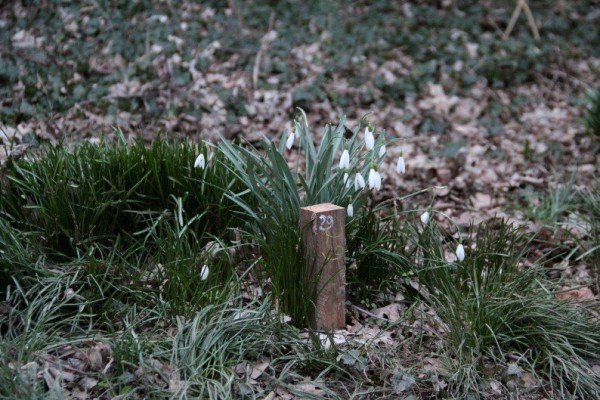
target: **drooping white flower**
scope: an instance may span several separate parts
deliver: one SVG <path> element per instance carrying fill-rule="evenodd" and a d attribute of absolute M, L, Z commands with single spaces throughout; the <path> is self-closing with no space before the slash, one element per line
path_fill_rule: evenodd
<path fill-rule="evenodd" d="M 378 152 L 379 157 L 383 157 L 386 153 L 386 146 L 384 145 L 382 145 L 379 150 L 379 154 Z"/>
<path fill-rule="evenodd" d="M 399 173 L 404 174 L 406 173 L 406 169 L 405 162 L 403 156 L 400 156 L 398 159 L 396 167 L 396 171 Z"/>
<path fill-rule="evenodd" d="M 286 141 L 286 147 L 289 151 L 290 150 L 294 143 L 295 137 L 294 131 L 292 130 L 289 135 Z"/>
<path fill-rule="evenodd" d="M 365 144 L 368 150 L 372 150 L 374 148 L 375 140 L 374 138 L 373 131 L 370 130 L 369 127 L 366 127 L 365 130 Z"/>
<path fill-rule="evenodd" d="M 380 190 L 381 188 L 381 176 L 378 171 L 373 170 L 375 169 L 370 169 L 368 178 L 369 184 L 370 189 Z"/>
<path fill-rule="evenodd" d="M 423 224 L 427 224 L 430 218 L 430 215 L 428 211 L 425 211 L 420 217 L 421 220 Z"/>
<path fill-rule="evenodd" d="M 205 167 L 205 157 L 202 153 L 198 155 L 195 161 L 194 166 L 195 168 L 199 168 L 204 169 Z"/>
<path fill-rule="evenodd" d="M 349 176 L 350 175 L 346 172 L 343 177 L 343 181 L 346 188 L 350 187 L 351 183 Z"/>
<path fill-rule="evenodd" d="M 332 344 L 329 336 L 326 335 L 328 334 L 320 333 L 319 334 L 319 338 L 324 350 L 326 350 L 326 351 L 330 349 Z"/>
<path fill-rule="evenodd" d="M 354 183 L 355 190 L 357 190 L 361 189 L 365 187 L 365 181 L 361 173 L 356 173 Z"/>
<path fill-rule="evenodd" d="M 208 278 L 209 272 L 209 268 L 207 265 L 203 265 L 200 272 L 200 277 L 202 281 L 206 280 Z"/>
<path fill-rule="evenodd" d="M 353 204 L 351 202 L 347 207 L 347 213 L 348 217 L 353 217 L 354 212 L 353 208 Z"/>
<path fill-rule="evenodd" d="M 348 169 L 350 165 L 350 162 L 349 153 L 347 149 L 345 149 L 342 154 L 341 158 L 340 159 L 339 168 L 342 169 Z"/>
<path fill-rule="evenodd" d="M 459 261 L 463 261 L 465 258 L 465 253 L 464 248 L 462 244 L 460 244 L 457 246 L 456 253 L 455 251 L 456 256 Z"/>

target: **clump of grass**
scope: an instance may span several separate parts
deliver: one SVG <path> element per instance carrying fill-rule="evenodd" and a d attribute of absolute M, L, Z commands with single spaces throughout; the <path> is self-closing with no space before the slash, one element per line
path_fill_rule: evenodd
<path fill-rule="evenodd" d="M 251 361 L 264 354 L 275 356 L 282 351 L 275 339 L 277 320 L 269 315 L 270 304 L 252 305 L 252 310 L 239 310 L 240 299 L 231 295 L 222 301 L 217 300 L 203 308 L 189 321 L 182 317 L 177 318 L 172 335 L 165 335 L 170 309 L 158 295 L 148 292 L 154 301 L 125 304 L 113 308 L 111 325 L 102 323 L 105 317 L 102 312 L 93 312 L 95 299 L 83 297 L 88 293 L 84 290 L 68 292 L 82 283 L 83 274 L 79 272 L 41 279 L 27 291 L 19 287 L 9 293 L 3 306 L 9 310 L 0 314 L 1 337 L 0 396 L 4 398 L 36 398 L 61 397 L 69 391 L 62 386 L 46 388 L 38 376 L 43 369 L 48 357 L 56 362 L 55 368 L 62 369 L 60 355 L 65 348 L 86 353 L 87 345 L 103 342 L 110 351 L 114 362 L 105 359 L 100 370 L 91 370 L 85 366 L 81 372 L 103 383 L 89 390 L 98 397 L 125 394 L 165 398 L 173 395 L 190 396 L 194 394 L 203 397 L 216 393 L 230 393 L 217 398 L 231 398 L 237 379 L 232 367 L 248 357 Z M 130 292 L 130 300 L 141 300 L 139 295 Z M 182 386 L 174 388 L 170 379 L 176 379 Z M 164 377 L 167 366 L 171 368 L 173 375 Z M 73 371 L 66 364 L 65 371 Z M 120 290 L 127 290 L 124 284 Z"/>
<path fill-rule="evenodd" d="M 131 292 L 124 293 L 121 288 L 128 285 L 143 292 L 154 291 L 165 297 L 174 315 L 186 315 L 199 307 L 227 295 L 230 290 L 234 262 L 227 248 L 230 228 L 239 225 L 242 214 L 232 212 L 239 207 L 225 196 L 230 191 L 239 191 L 240 184 L 230 172 L 219 150 L 211 151 L 203 144 L 157 140 L 147 148 L 140 140 L 128 145 L 121 135 L 118 143 L 82 144 L 71 150 L 62 145 L 52 146 L 31 157 L 10 164 L 5 173 L 5 184 L 1 187 L 0 210 L 0 242 L 5 250 L 0 251 L 0 290 L 5 290 L 16 281 L 26 289 L 35 282 L 35 277 L 73 273 L 73 265 L 84 265 L 82 286 L 91 311 L 111 313 L 116 303 L 132 301 Z M 194 162 L 199 153 L 209 160 L 206 168 L 194 168 Z M 211 241 L 221 242 L 219 246 L 205 247 Z M 203 278 L 203 265 L 209 273 Z"/>
<path fill-rule="evenodd" d="M 206 145 L 183 141 L 170 143 L 165 140 L 157 140 L 148 148 L 141 140 L 129 145 L 122 136 L 118 143 L 103 142 L 99 145 L 85 143 L 70 151 L 63 145 L 47 147 L 37 156 L 19 161 L 6 171 L 7 184 L 4 188 L 0 208 L 12 216 L 20 229 L 35 232 L 40 245 L 67 256 L 80 254 L 97 244 L 111 246 L 115 239 L 127 240 L 137 232 L 147 228 L 151 213 L 162 213 L 180 206 L 188 216 L 197 216 L 189 228 L 201 233 L 223 234 L 232 223 L 234 204 L 225 197 L 226 190 L 237 183 L 221 164 L 217 153 L 210 169 L 193 168 L 194 161 L 200 152 L 208 157 Z M 172 218 L 177 214 L 170 214 L 165 216 Z"/>
<path fill-rule="evenodd" d="M 419 278 L 428 290 L 427 300 L 447 326 L 445 355 L 448 363 L 455 394 L 480 391 L 479 384 L 486 380 L 485 369 L 491 367 L 501 376 L 512 356 L 516 355 L 521 367 L 545 377 L 550 384 L 549 393 L 562 398 L 568 397 L 595 398 L 600 392 L 600 387 L 589 362 L 600 358 L 600 325 L 585 308 L 569 302 L 555 299 L 554 292 L 557 288 L 545 279 L 542 271 L 535 268 L 523 270 L 518 263 L 526 250 L 526 243 L 518 230 L 503 223 L 480 228 L 463 262 L 447 262 L 438 227 L 430 223 L 419 236 L 416 246 L 419 263 Z"/>
<path fill-rule="evenodd" d="M 186 383 L 181 393 L 196 397 L 234 398 L 236 394 L 236 380 L 234 367 L 245 360 L 256 360 L 268 354 L 271 357 L 276 357 L 282 353 L 282 343 L 278 341 L 277 334 L 279 330 L 276 319 L 268 317 L 270 305 L 267 301 L 253 309 L 242 310 L 229 307 L 224 303 L 215 302 L 201 310 L 189 322 L 178 318 L 176 332 L 163 357 L 170 359 L 171 364 L 176 366 L 181 379 Z"/>
<path fill-rule="evenodd" d="M 577 209 L 579 200 L 576 192 L 573 187 L 577 175 L 573 174 L 566 183 L 557 185 L 554 189 L 550 190 L 541 197 L 540 204 L 529 207 L 526 210 L 527 215 L 534 221 L 538 221 L 550 226 L 554 226 L 560 222 L 568 213 Z"/>
<path fill-rule="evenodd" d="M 410 233 L 406 226 L 389 208 L 385 203 L 376 207 L 368 208 L 357 218 L 350 221 L 347 227 L 347 244 L 348 250 L 347 259 L 350 266 L 347 272 L 347 281 L 352 296 L 359 301 L 372 298 L 376 295 L 397 290 L 403 284 L 403 279 L 412 274 L 411 262 L 406 251 Z"/>

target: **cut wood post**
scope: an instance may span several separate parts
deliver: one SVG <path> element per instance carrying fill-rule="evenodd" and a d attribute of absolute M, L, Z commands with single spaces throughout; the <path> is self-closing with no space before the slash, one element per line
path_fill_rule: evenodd
<path fill-rule="evenodd" d="M 345 232 L 345 208 L 329 203 L 300 208 L 300 229 L 302 233 L 303 245 L 303 254 L 311 281 L 318 277 L 316 297 L 314 301 L 314 307 L 309 316 L 310 325 L 313 329 L 322 330 L 343 329 L 345 325 L 345 252 L 346 243 Z"/>

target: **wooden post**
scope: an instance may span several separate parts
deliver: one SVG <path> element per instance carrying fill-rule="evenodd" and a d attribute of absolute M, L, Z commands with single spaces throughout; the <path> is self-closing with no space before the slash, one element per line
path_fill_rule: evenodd
<path fill-rule="evenodd" d="M 300 208 L 300 228 L 302 232 L 304 258 L 311 277 L 320 275 L 317 285 L 317 293 L 314 301 L 315 307 L 309 316 L 311 327 L 318 330 L 344 329 L 345 325 L 345 252 L 346 243 L 345 236 L 345 209 L 330 203 L 316 205 Z"/>

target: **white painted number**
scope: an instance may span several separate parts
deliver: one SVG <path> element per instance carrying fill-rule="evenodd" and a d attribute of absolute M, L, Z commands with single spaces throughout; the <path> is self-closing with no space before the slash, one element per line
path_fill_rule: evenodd
<path fill-rule="evenodd" d="M 334 223 L 333 217 L 330 215 L 320 215 L 319 218 L 320 222 L 319 229 L 321 231 L 326 231 L 332 228 Z"/>

